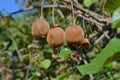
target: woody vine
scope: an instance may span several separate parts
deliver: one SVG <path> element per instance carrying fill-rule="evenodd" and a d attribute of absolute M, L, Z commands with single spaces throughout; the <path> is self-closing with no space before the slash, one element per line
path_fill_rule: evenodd
<path fill-rule="evenodd" d="M 120 41 L 119 36 L 120 38 L 119 27 L 119 21 L 118 17 L 116 18 L 117 13 L 117 17 L 119 13 L 118 3 L 113 2 L 108 0 L 107 1 L 99 0 L 94 1 L 88 0 L 90 1 L 84 0 L 50 0 L 52 1 L 44 0 L 30 0 L 23 2 L 25 8 L 14 12 L 9 14 L 4 15 L 0 14 L 0 59 L 0 80 L 39 80 L 80 80 L 78 79 L 86 80 L 90 80 L 107 79 L 105 80 L 114 79 L 119 79 L 119 72 L 119 57 L 120 49 L 119 51 L 120 44 L 119 46 Z M 22 15 L 15 19 L 11 16 L 18 14 Z M 109 3 L 117 4 L 113 9 Z"/>

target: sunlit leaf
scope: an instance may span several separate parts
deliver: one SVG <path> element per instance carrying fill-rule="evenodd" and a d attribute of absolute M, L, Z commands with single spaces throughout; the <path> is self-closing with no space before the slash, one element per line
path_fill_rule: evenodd
<path fill-rule="evenodd" d="M 59 54 L 60 57 L 63 58 L 67 58 L 69 55 L 69 53 L 70 55 L 72 51 L 68 48 L 65 48 L 61 49 L 61 50 Z"/>
<path fill-rule="evenodd" d="M 15 43 L 14 45 L 13 41 L 12 44 L 9 48 L 9 50 L 16 50 L 16 47 L 17 46 L 19 45 L 20 41 L 21 40 L 17 38 L 16 40 L 15 38 Z M 17 45 L 15 47 L 15 44 Z"/>
<path fill-rule="evenodd" d="M 120 8 L 120 0 L 107 0 L 105 4 L 104 9 L 105 11 L 113 13 L 119 6 Z"/>
<path fill-rule="evenodd" d="M 32 74 L 39 77 L 40 76 L 40 72 L 35 72 Z"/>
<path fill-rule="evenodd" d="M 52 62 L 48 59 L 45 59 L 47 60 L 43 60 L 41 63 L 41 66 L 46 69 L 50 67 L 51 63 Z"/>
<path fill-rule="evenodd" d="M 115 28 L 120 27 L 120 7 L 113 13 L 112 20 L 112 28 Z"/>
<path fill-rule="evenodd" d="M 67 73 L 63 73 L 57 76 L 56 80 L 66 80 L 64 79 L 72 74 L 72 72 L 65 72 Z"/>
<path fill-rule="evenodd" d="M 103 66 L 107 63 L 109 63 L 117 59 L 118 59 L 117 55 L 118 57 L 120 54 L 120 39 L 116 38 L 113 38 L 101 52 L 100 54 L 95 57 L 97 58 L 95 58 L 91 61 L 92 62 L 86 65 L 83 65 L 77 66 L 77 70 L 78 69 L 80 73 L 85 74 L 89 74 L 96 73 L 103 69 Z M 116 58 L 116 59 L 112 59 L 115 58 Z"/>
<path fill-rule="evenodd" d="M 98 2 L 98 0 L 84 0 L 84 3 L 86 7 L 89 7 L 90 6 L 94 3 Z"/>
<path fill-rule="evenodd" d="M 111 63 L 113 61 L 120 60 L 120 52 L 116 52 L 118 53 L 113 53 L 115 54 L 111 56 L 105 61 L 104 65 L 105 63 L 105 65 Z"/>

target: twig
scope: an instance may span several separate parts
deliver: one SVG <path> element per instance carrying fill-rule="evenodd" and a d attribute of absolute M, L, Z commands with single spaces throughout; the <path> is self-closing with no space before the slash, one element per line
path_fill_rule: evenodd
<path fill-rule="evenodd" d="M 57 10 L 61 17 L 62 18 L 64 19 L 65 16 L 64 15 L 60 9 L 57 9 Z"/>
<path fill-rule="evenodd" d="M 39 63 L 35 60 L 33 58 L 31 52 L 29 54 L 29 58 L 31 63 L 35 63 L 38 67 L 40 67 Z M 37 57 L 39 55 L 38 53 Z"/>
<path fill-rule="evenodd" d="M 32 6 L 29 7 L 24 9 L 21 9 L 17 11 L 7 14 L 3 16 L 0 16 L 0 19 L 10 16 L 23 12 L 35 9 L 37 9 L 42 8 L 40 6 L 36 7 Z M 44 5 L 43 8 L 53 8 L 53 6 L 57 8 L 67 8 L 63 5 Z"/>
<path fill-rule="evenodd" d="M 61 17 L 62 18 L 64 18 L 64 15 L 58 6 L 57 10 Z M 57 3 L 53 6 L 56 7 L 54 6 L 59 5 Z M 64 8 L 66 8 L 65 5 Z"/>
<path fill-rule="evenodd" d="M 84 16 L 80 14 L 76 14 L 78 17 L 83 18 L 85 19 L 83 20 L 86 20 L 90 22 L 95 23 L 97 25 L 101 26 L 105 26 L 105 24 L 98 22 L 95 20 L 90 18 L 84 17 Z"/>
<path fill-rule="evenodd" d="M 22 61 L 22 59 L 19 51 L 17 46 L 13 37 L 11 37 L 11 39 L 16 49 L 17 54 L 20 61 L 21 63 Z"/>
<path fill-rule="evenodd" d="M 9 14 L 3 15 L 5 16 L 0 16 L 0 19 L 3 18 L 10 16 L 11 16 L 18 13 L 23 12 L 34 9 L 35 8 L 31 7 L 29 8 L 21 9 L 17 11 L 13 12 Z"/>
<path fill-rule="evenodd" d="M 30 51 L 29 56 L 30 61 L 28 66 L 27 69 L 26 73 L 25 78 L 24 80 L 27 80 L 29 73 L 30 69 L 32 65 L 33 61 L 32 56 Z"/>
<path fill-rule="evenodd" d="M 99 21 L 103 21 L 106 20 L 101 18 L 105 18 L 103 16 L 96 13 L 87 9 L 85 9 L 75 0 L 73 0 L 74 4 L 74 6 L 80 10 L 85 11 L 83 12 L 87 13 L 92 17 L 98 20 Z"/>
<path fill-rule="evenodd" d="M 43 17 L 43 12 L 44 0 L 42 0 L 41 5 L 41 17 Z"/>
<path fill-rule="evenodd" d="M 81 18 L 84 18 L 86 20 L 96 24 L 97 25 L 101 26 L 105 26 L 105 23 L 102 22 L 111 22 L 109 21 L 105 18 L 103 18 L 105 17 L 94 12 L 89 10 L 82 7 L 82 5 L 81 5 L 76 1 L 78 0 L 73 0 L 72 3 L 73 1 L 73 6 L 77 9 L 75 10 L 74 11 L 74 15 L 76 15 Z M 66 5 L 44 5 L 43 8 L 51 8 L 55 7 L 60 8 L 66 8 L 71 11 L 71 7 L 68 5 L 67 4 L 68 3 L 72 2 L 70 1 L 72 0 L 62 0 L 64 4 L 65 3 L 66 3 Z M 36 7 L 32 6 L 29 7 L 25 9 L 22 9 L 14 12 L 6 15 L 4 16 L 0 16 L 0 19 L 5 17 L 13 15 L 18 13 L 23 12 L 34 9 L 39 8 L 40 8 L 40 6 Z M 89 15 L 91 18 L 88 18 Z M 78 12 L 79 10 L 79 14 Z M 85 13 L 87 14 L 84 14 Z"/>
<path fill-rule="evenodd" d="M 30 69 L 32 65 L 32 63 L 30 62 L 27 68 L 26 75 L 25 74 L 25 79 L 23 80 L 28 80 L 28 77 Z"/>
<path fill-rule="evenodd" d="M 84 18 L 86 20 L 96 24 L 97 25 L 101 26 L 105 26 L 105 24 L 98 22 L 95 20 L 94 19 L 85 17 L 81 12 L 82 11 L 74 10 L 74 15 L 75 13 L 77 17 Z M 63 3 L 66 7 L 68 10 L 72 11 L 71 7 L 65 3 Z"/>
<path fill-rule="evenodd" d="M 83 25 L 83 29 L 86 30 L 85 27 L 85 22 L 84 17 L 82 21 Z"/>
<path fill-rule="evenodd" d="M 107 39 L 110 39 L 110 36 L 109 38 L 108 33 L 104 32 L 103 33 Z"/>
<path fill-rule="evenodd" d="M 55 20 L 54 16 L 55 8 L 55 2 L 57 1 L 53 0 L 53 5 L 52 12 L 52 16 L 53 26 L 55 26 Z"/>
<path fill-rule="evenodd" d="M 75 20 L 74 15 L 74 9 L 72 0 L 71 1 L 71 5 L 72 17 L 72 25 L 75 25 L 75 21 L 74 18 Z"/>
<path fill-rule="evenodd" d="M 75 7 L 81 11 L 85 13 L 87 13 L 92 17 L 98 21 L 101 22 L 109 22 L 104 18 L 105 17 L 101 15 L 89 10 L 82 7 L 82 5 L 81 5 L 76 1 L 78 0 L 73 0 L 73 3 L 74 7 Z M 66 3 L 70 3 L 72 1 L 68 0 L 61 0 Z"/>
<path fill-rule="evenodd" d="M 94 44 L 98 44 L 109 32 L 110 31 L 105 31 L 104 34 L 103 34 L 96 40 Z M 107 35 L 107 37 L 108 37 L 108 36 Z"/>
<path fill-rule="evenodd" d="M 70 75 L 67 80 L 72 80 L 73 75 Z"/>

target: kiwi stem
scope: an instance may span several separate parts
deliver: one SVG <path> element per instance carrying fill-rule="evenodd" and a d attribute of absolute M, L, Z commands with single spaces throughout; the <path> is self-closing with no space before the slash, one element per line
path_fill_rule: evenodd
<path fill-rule="evenodd" d="M 54 16 L 55 8 L 55 4 L 56 0 L 53 0 L 53 5 L 52 12 L 52 16 L 53 26 L 55 26 L 55 20 Z"/>
<path fill-rule="evenodd" d="M 43 17 L 43 12 L 44 0 L 42 0 L 41 5 L 41 17 Z"/>
<path fill-rule="evenodd" d="M 74 13 L 74 9 L 72 0 L 71 0 L 71 4 L 72 10 L 72 25 L 75 25 L 75 20 Z"/>

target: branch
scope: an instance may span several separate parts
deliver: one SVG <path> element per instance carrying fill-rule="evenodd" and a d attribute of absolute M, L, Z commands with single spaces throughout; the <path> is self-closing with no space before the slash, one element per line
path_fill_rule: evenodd
<path fill-rule="evenodd" d="M 110 38 L 108 35 L 109 31 L 107 31 L 103 32 L 103 33 L 94 43 L 94 44 L 98 44 L 101 40 L 102 42 L 102 40 L 105 36 L 107 39 L 111 39 Z"/>
<path fill-rule="evenodd" d="M 73 0 L 73 7 L 77 8 L 76 9 L 75 11 L 74 9 L 74 14 L 78 17 L 82 18 L 88 21 L 96 24 L 97 25 L 101 26 L 105 26 L 105 21 L 107 23 L 111 23 L 111 20 L 108 19 L 101 15 L 89 10 L 82 7 L 82 5 L 81 5 L 76 1 L 78 0 Z M 43 9 L 44 8 L 53 8 L 53 6 L 57 8 L 65 8 L 71 11 L 72 11 L 71 6 L 70 6 L 66 3 L 71 3 L 71 0 L 62 0 L 62 3 L 65 5 L 57 5 L 59 4 L 53 5 L 44 5 Z M 13 15 L 21 12 L 25 12 L 26 11 L 35 9 L 40 8 L 40 6 L 36 7 L 30 6 L 30 7 L 16 11 L 11 13 L 4 16 L 0 16 L 0 19 L 5 17 Z M 62 17 L 64 16 L 62 15 L 61 15 Z"/>
<path fill-rule="evenodd" d="M 104 26 L 106 25 L 100 22 L 98 22 L 95 20 L 91 18 L 93 17 L 89 18 L 87 17 L 79 10 L 74 10 L 74 14 L 79 17 L 91 22 L 97 24 L 95 25 Z M 65 3 L 63 3 L 66 7 L 68 10 L 72 11 L 72 10 L 71 6 L 70 6 Z"/>
<path fill-rule="evenodd" d="M 16 49 L 17 54 L 20 61 L 21 63 L 22 61 L 22 59 L 19 51 L 17 46 L 13 37 L 11 37 L 11 39 Z"/>
<path fill-rule="evenodd" d="M 27 67 L 27 70 L 25 75 L 25 79 L 23 80 L 28 80 L 28 76 L 30 71 L 30 69 L 32 65 L 31 61 Z"/>
<path fill-rule="evenodd" d="M 81 5 L 76 1 L 78 0 L 73 0 L 73 3 L 74 7 L 78 9 L 83 12 L 88 14 L 95 19 L 101 22 L 111 22 L 109 21 L 103 16 L 94 12 L 89 10 L 82 7 L 82 5 Z M 66 3 L 70 3 L 70 0 L 61 0 Z"/>
<path fill-rule="evenodd" d="M 109 18 L 109 17 L 105 17 L 101 15 L 92 11 L 88 10 L 89 9 L 83 8 L 81 4 L 79 4 L 79 2 L 77 2 L 77 0 L 72 0 L 73 1 L 73 4 L 76 9 L 79 10 L 82 14 L 79 14 L 79 17 L 84 18 L 85 20 L 95 23 L 96 25 L 99 25 L 99 26 L 105 26 L 106 23 L 110 24 L 111 23 L 111 19 L 106 19 Z M 69 10 L 72 10 L 69 8 L 68 7 L 71 7 L 68 5 L 68 2 L 70 4 L 71 0 L 62 0 L 63 1 L 63 4 L 67 4 L 65 5 Z M 91 17 L 92 18 L 92 20 L 89 17 Z M 111 18 L 111 17 L 110 17 Z"/>
<path fill-rule="evenodd" d="M 36 7 L 30 6 L 30 7 L 23 9 L 21 9 L 17 11 L 13 12 L 9 14 L 3 15 L 5 16 L 0 16 L 0 19 L 10 16 L 23 12 L 35 9 L 37 9 L 42 8 L 40 6 Z M 63 5 L 54 5 L 56 6 L 52 5 L 44 5 L 43 9 L 44 8 L 52 8 L 53 6 L 57 8 L 67 8 Z"/>

